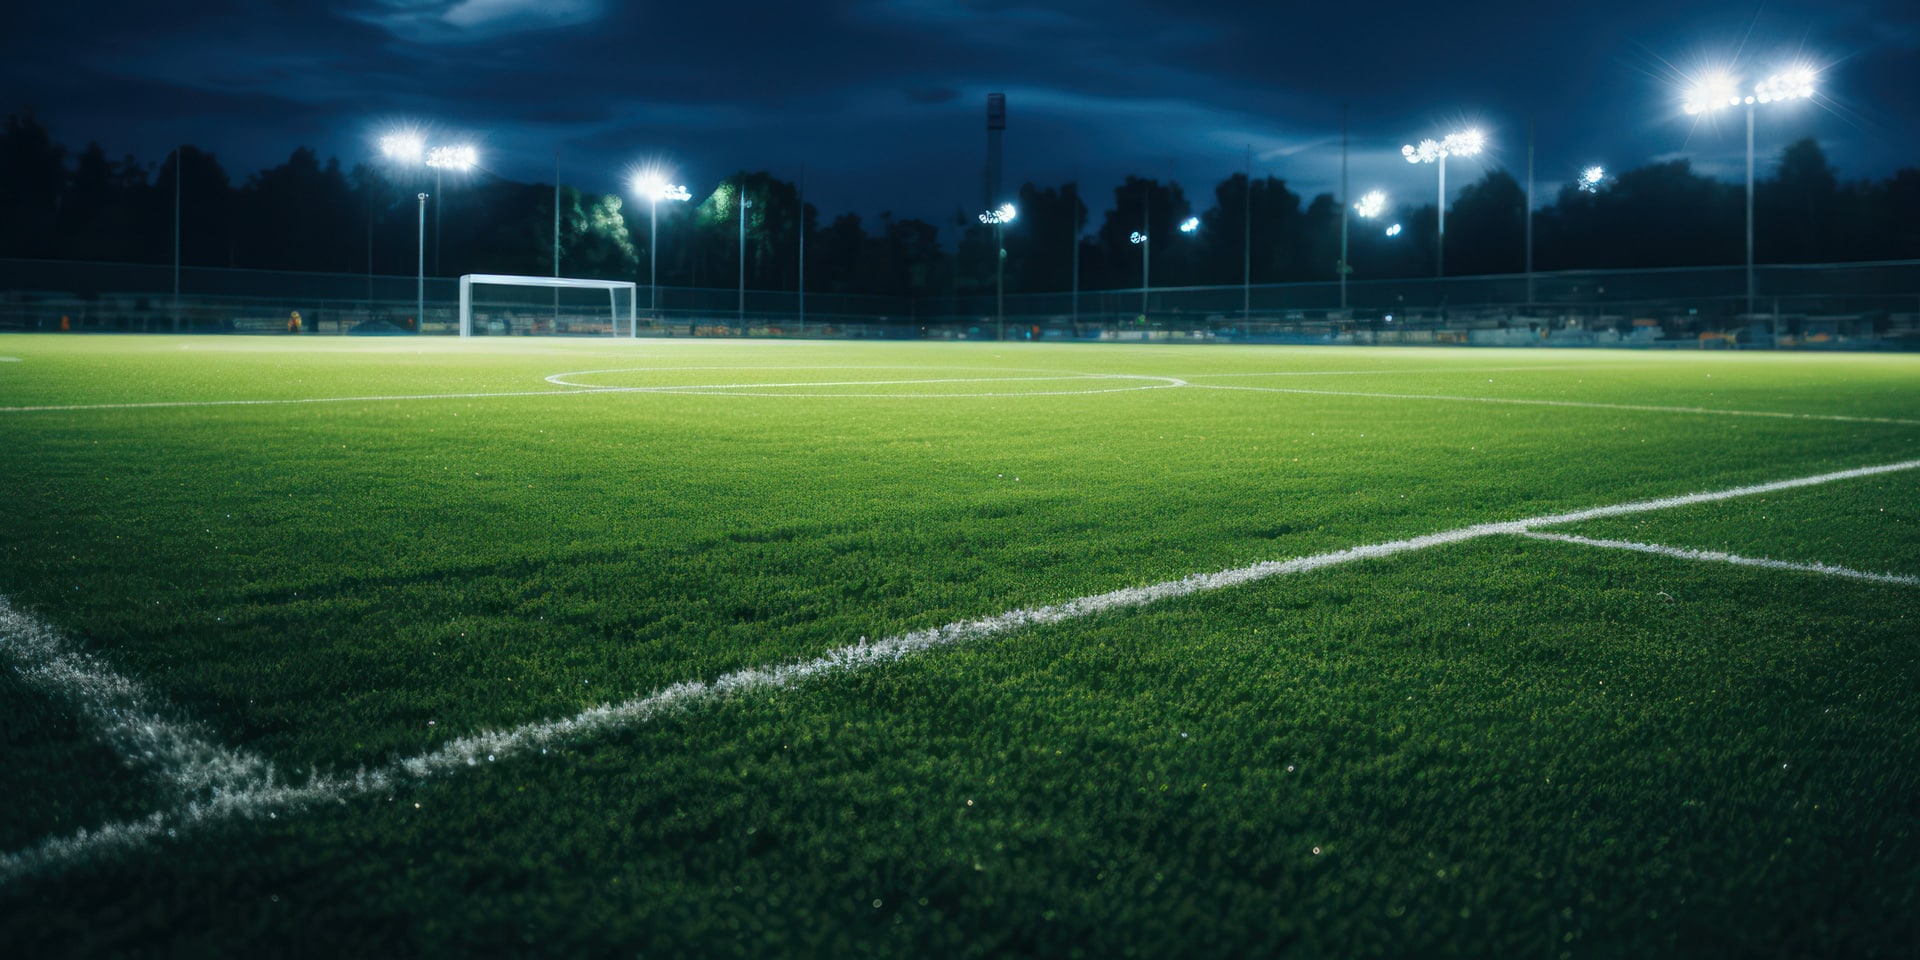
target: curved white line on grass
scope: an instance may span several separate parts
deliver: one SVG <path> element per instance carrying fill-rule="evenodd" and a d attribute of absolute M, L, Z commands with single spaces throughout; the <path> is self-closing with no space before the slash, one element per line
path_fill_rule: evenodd
<path fill-rule="evenodd" d="M 419 781 L 604 732 L 634 726 L 684 708 L 745 692 L 786 687 L 817 677 L 838 674 L 1032 626 L 1060 622 L 1268 579 L 1497 535 L 1526 534 L 1530 528 L 1631 513 L 1646 512 L 1920 468 L 1920 459 L 1720 490 L 1479 525 L 1282 561 L 1273 561 L 1077 598 L 1053 605 L 1027 608 L 838 648 L 812 660 L 745 669 L 708 681 L 687 681 L 639 698 L 598 706 L 571 717 L 460 737 L 433 751 L 378 770 L 357 772 L 352 778 L 317 775 L 302 784 L 274 784 L 271 771 L 244 784 L 215 784 L 206 797 L 178 810 L 48 840 L 25 850 L 0 855 L 0 882 L 132 844 L 187 825 L 236 817 L 253 817 L 322 801 L 390 790 L 399 783 Z"/>
<path fill-rule="evenodd" d="M 1190 386 L 1207 389 L 1384 399 L 1471 402 L 1704 415 L 1716 415 L 1920 426 L 1920 420 L 1894 418 L 1731 409 L 1535 399 L 1321 390 L 1300 388 L 1262 387 L 1195 383 Z"/>
<path fill-rule="evenodd" d="M 1717 551 L 1700 550 L 1618 540 L 1594 539 L 1572 535 L 1537 532 L 1527 532 L 1527 537 L 1589 546 L 1649 553 L 1682 559 L 1719 562 L 1736 565 L 1819 574 L 1871 581 L 1920 587 L 1920 576 L 1872 573 L 1817 562 L 1801 563 L 1740 556 Z"/>
<path fill-rule="evenodd" d="M 217 745 L 196 725 L 172 720 L 140 684 L 113 671 L 96 657 L 68 648 L 55 628 L 17 609 L 5 598 L 0 596 L 0 650 L 13 660 L 19 675 L 28 685 L 72 703 L 129 765 L 157 776 L 180 801 L 189 801 L 270 775 L 266 762 Z"/>
<path fill-rule="evenodd" d="M 100 410 L 243 406 L 424 400 L 471 399 L 541 396 L 558 396 L 608 392 L 620 388 L 583 388 L 567 390 L 456 393 L 411 395 L 385 395 L 338 397 L 188 401 L 163 401 L 87 404 L 41 405 L 0 407 L 0 414 L 15 413 Z"/>

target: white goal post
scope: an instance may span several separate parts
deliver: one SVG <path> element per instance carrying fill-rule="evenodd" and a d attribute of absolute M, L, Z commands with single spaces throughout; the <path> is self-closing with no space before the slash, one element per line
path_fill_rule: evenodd
<path fill-rule="evenodd" d="M 619 323 L 618 295 L 621 290 L 627 291 L 627 315 L 629 336 L 637 336 L 637 282 L 551 277 L 473 274 L 461 276 L 459 283 L 459 334 L 463 339 L 473 336 L 473 288 L 476 284 L 489 285 L 583 289 L 605 289 L 608 294 L 613 331 L 617 336 Z"/>

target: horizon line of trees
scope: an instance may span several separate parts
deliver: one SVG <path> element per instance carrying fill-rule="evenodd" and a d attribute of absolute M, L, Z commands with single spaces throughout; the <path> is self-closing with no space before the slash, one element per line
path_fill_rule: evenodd
<path fill-rule="evenodd" d="M 110 160 L 96 142 L 71 153 L 28 112 L 9 116 L 0 132 L 0 257 L 158 263 L 173 260 L 175 174 L 185 201 L 177 228 L 183 265 L 409 276 L 416 271 L 417 192 L 432 191 L 431 175 L 360 164 L 350 170 L 301 146 L 282 164 L 235 181 L 214 155 L 188 144 L 154 165 L 131 156 Z M 1340 201 L 1330 194 L 1302 197 L 1283 178 L 1236 173 L 1216 184 L 1205 209 L 1176 182 L 1128 176 L 1094 231 L 1078 184 L 1024 185 L 1018 191 L 1019 220 L 1004 230 L 1006 291 L 1015 294 L 1069 290 L 1077 254 L 1083 290 L 1133 288 L 1142 284 L 1142 249 L 1128 238 L 1145 229 L 1155 287 L 1239 284 L 1245 260 L 1255 284 L 1335 280 L 1340 262 Z M 758 290 L 796 289 L 803 230 L 808 292 L 920 298 L 993 291 L 994 232 L 969 210 L 954 211 L 955 249 L 944 249 L 939 224 L 882 213 L 872 225 L 850 212 L 827 220 L 789 181 L 744 170 L 689 203 L 660 204 L 658 279 L 663 286 L 732 287 L 740 270 L 739 219 L 747 198 L 746 285 Z M 1744 263 L 1744 185 L 1721 183 L 1676 160 L 1625 171 L 1591 194 L 1570 183 L 1534 215 L 1535 268 L 1540 270 L 1712 266 Z M 1883 180 L 1843 181 L 1811 138 L 1787 146 L 1773 176 L 1756 184 L 1757 263 L 1801 263 L 1920 259 L 1920 169 L 1906 168 Z M 435 276 L 481 273 L 548 275 L 553 272 L 555 190 L 548 186 L 484 177 L 451 190 L 428 215 L 427 268 Z M 560 272 L 569 276 L 648 282 L 648 210 L 619 196 L 560 188 Z M 1525 269 L 1526 192 L 1510 172 L 1495 167 L 1461 190 L 1448 206 L 1447 275 L 1515 274 Z M 1436 209 L 1431 202 L 1349 222 L 1350 277 L 1359 280 L 1433 276 Z M 1201 222 L 1190 235 L 1177 227 L 1190 216 Z"/>

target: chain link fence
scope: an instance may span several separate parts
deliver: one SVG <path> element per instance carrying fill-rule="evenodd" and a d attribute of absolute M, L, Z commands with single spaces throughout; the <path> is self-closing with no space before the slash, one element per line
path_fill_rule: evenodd
<path fill-rule="evenodd" d="M 1342 288 L 1332 282 L 1008 294 L 1002 311 L 991 294 L 901 297 L 682 287 L 638 288 L 639 330 L 615 322 L 604 295 L 568 298 L 549 291 L 491 290 L 477 303 L 475 332 L 482 335 L 796 336 L 840 338 L 1122 340 L 1300 343 L 1386 343 L 1920 349 L 1920 260 L 1855 264 L 1777 265 L 1756 268 L 1757 296 L 1748 301 L 1744 267 L 1558 272 L 1506 276 L 1354 281 Z M 458 279 L 266 271 L 189 267 L 156 265 L 0 259 L 0 330 L 287 333 L 297 311 L 302 334 L 457 334 Z"/>

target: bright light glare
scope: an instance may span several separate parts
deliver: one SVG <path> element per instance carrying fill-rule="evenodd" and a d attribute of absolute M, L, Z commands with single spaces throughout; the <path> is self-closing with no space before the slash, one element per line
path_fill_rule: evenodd
<path fill-rule="evenodd" d="M 1473 156 L 1483 151 L 1486 140 L 1484 135 L 1479 129 L 1470 129 L 1457 133 L 1448 135 L 1441 145 L 1450 155 L 1465 156 Z"/>
<path fill-rule="evenodd" d="M 630 185 L 633 192 L 641 198 L 656 202 L 663 200 L 684 201 L 690 199 L 690 194 L 686 186 L 669 183 L 661 172 L 653 171 L 644 171 L 633 175 Z"/>
<path fill-rule="evenodd" d="M 439 168 L 452 168 L 465 172 L 477 164 L 477 151 L 472 145 L 435 146 L 428 151 L 426 160 L 427 166 Z"/>
<path fill-rule="evenodd" d="M 1432 163 L 1448 156 L 1473 156 L 1483 151 L 1487 140 L 1481 130 L 1471 129 L 1449 134 L 1442 140 L 1424 139 L 1417 145 L 1405 145 L 1402 150 L 1403 157 L 1410 163 Z"/>
<path fill-rule="evenodd" d="M 1385 235 L 1389 237 L 1396 237 L 1400 235 L 1402 231 L 1402 224 L 1396 223 L 1385 229 Z"/>
<path fill-rule="evenodd" d="M 1181 232 L 1190 234 L 1196 231 L 1201 223 L 1198 217 L 1192 217 L 1180 223 L 1179 228 Z"/>
<path fill-rule="evenodd" d="M 1148 238 L 1140 232 L 1136 231 L 1131 233 L 1129 239 L 1132 244 L 1141 244 L 1146 243 Z"/>
<path fill-rule="evenodd" d="M 423 140 L 417 133 L 407 132 L 400 132 L 382 136 L 379 141 L 380 150 L 387 159 L 406 164 L 420 163 L 425 149 Z"/>
<path fill-rule="evenodd" d="M 997 209 L 984 212 L 978 216 L 980 222 L 987 224 L 1002 224 L 1011 222 L 1017 218 L 1017 209 L 1013 204 L 1007 203 Z"/>
<path fill-rule="evenodd" d="M 1594 165 L 1581 170 L 1578 180 L 1578 187 L 1580 191 L 1588 193 L 1597 193 L 1600 186 L 1605 180 L 1605 171 L 1602 166 Z"/>
<path fill-rule="evenodd" d="M 1383 191 L 1375 190 L 1365 194 L 1353 206 L 1358 215 L 1363 218 L 1372 218 L 1382 214 L 1389 200 Z"/>
<path fill-rule="evenodd" d="M 1726 71 L 1717 71 L 1701 78 L 1688 89 L 1683 106 L 1684 111 L 1690 115 L 1713 111 L 1741 103 L 1738 78 Z"/>
<path fill-rule="evenodd" d="M 1809 98 L 1814 95 L 1816 72 L 1811 67 L 1797 66 L 1783 72 L 1770 76 L 1756 85 L 1754 94 L 1760 103 L 1798 98 Z"/>

